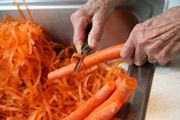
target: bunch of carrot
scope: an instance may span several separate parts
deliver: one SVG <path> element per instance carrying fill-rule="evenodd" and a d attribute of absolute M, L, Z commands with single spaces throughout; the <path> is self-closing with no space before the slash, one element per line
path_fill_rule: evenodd
<path fill-rule="evenodd" d="M 96 93 L 78 108 L 63 120 L 110 120 L 118 111 L 122 106 L 123 104 L 127 102 L 130 97 L 135 89 L 137 85 L 137 81 L 133 78 L 125 74 L 123 75 L 121 75 L 121 77 L 115 81 L 109 81 Z"/>
<path fill-rule="evenodd" d="M 126 102 L 135 88 L 136 84 L 135 80 L 126 75 L 124 69 L 117 67 L 122 61 L 109 62 L 106 64 L 98 64 L 80 72 L 71 74 L 58 79 L 51 80 L 47 78 L 47 74 L 52 71 L 70 64 L 70 60 L 72 55 L 75 50 L 73 47 L 66 47 L 60 44 L 54 42 L 44 33 L 48 31 L 41 26 L 34 24 L 32 17 L 28 8 L 27 9 L 30 17 L 30 21 L 26 21 L 17 3 L 16 4 L 20 13 L 20 20 L 7 15 L 0 23 L 0 119 L 5 120 L 55 120 L 70 119 L 75 120 L 76 117 L 79 120 L 84 118 L 92 120 L 98 116 L 97 112 L 102 115 L 101 117 L 111 118 L 124 102 Z M 104 116 L 104 111 L 108 111 L 112 108 L 116 108 L 114 112 L 108 116 Z M 24 0 L 25 7 L 27 7 L 27 5 Z M 58 47 L 61 51 L 56 51 Z"/>

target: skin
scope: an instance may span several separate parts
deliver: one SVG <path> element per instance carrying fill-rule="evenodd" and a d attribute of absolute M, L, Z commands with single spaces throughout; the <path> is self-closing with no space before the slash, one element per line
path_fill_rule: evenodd
<path fill-rule="evenodd" d="M 130 35 L 125 44 L 125 45 L 120 54 L 129 64 L 135 64 L 139 66 L 143 65 L 144 63 L 148 61 L 153 64 L 158 63 L 161 65 L 165 65 L 171 60 L 175 58 L 180 52 L 180 7 L 174 7 L 161 14 L 135 26 L 130 34 Z M 103 31 L 103 27 L 106 21 L 110 16 L 116 3 L 119 2 L 119 4 L 123 4 L 125 0 L 90 0 L 85 3 L 83 7 L 82 7 L 74 13 L 72 14 L 71 19 L 73 25 L 74 31 L 73 42 L 76 48 L 77 52 L 81 53 L 81 48 L 83 44 L 83 39 L 85 35 L 85 30 L 88 24 L 92 24 L 92 28 L 89 34 L 88 39 L 88 44 L 91 49 L 95 49 L 99 41 Z"/>
<path fill-rule="evenodd" d="M 132 31 L 127 41 L 126 42 L 124 47 L 121 52 L 121 56 L 130 64 L 135 64 L 139 66 L 143 65 L 147 60 L 151 63 L 156 64 L 154 63 L 158 63 L 161 65 L 166 65 L 169 61 L 173 59 L 179 54 L 180 54 L 180 16 L 179 11 L 180 13 L 180 7 L 174 7 L 163 13 L 144 22 L 136 25 Z"/>
<path fill-rule="evenodd" d="M 83 6 L 74 13 L 71 16 L 71 21 L 74 29 L 73 42 L 76 48 L 77 52 L 81 53 L 81 47 L 82 47 L 84 42 L 83 39 L 85 35 L 85 30 L 88 24 L 92 24 L 92 28 L 89 34 L 88 39 L 88 44 L 91 49 L 94 49 L 99 41 L 102 34 L 104 25 L 107 20 L 110 16 L 114 8 L 114 5 L 118 3 L 120 4 L 124 2 L 124 0 L 88 0 Z"/>

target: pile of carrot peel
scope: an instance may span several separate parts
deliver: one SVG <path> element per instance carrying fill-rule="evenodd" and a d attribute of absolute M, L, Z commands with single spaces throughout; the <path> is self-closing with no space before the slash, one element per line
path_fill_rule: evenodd
<path fill-rule="evenodd" d="M 31 20 L 25 20 L 23 15 L 20 9 L 19 9 L 20 15 L 20 19 L 14 18 L 7 14 L 4 19 L 0 23 L 0 119 L 5 120 L 57 120 L 68 119 L 68 115 L 69 116 L 89 100 L 90 98 L 92 99 L 98 92 L 101 89 L 106 85 L 112 82 L 115 86 L 123 81 L 121 78 L 121 82 L 117 83 L 118 79 L 127 72 L 118 66 L 122 62 L 121 60 L 105 63 L 107 64 L 102 63 L 77 73 L 74 73 L 59 79 L 51 80 L 47 80 L 47 74 L 52 71 L 56 69 L 64 66 L 70 64 L 72 54 L 76 51 L 73 47 L 66 47 L 58 43 L 52 41 L 46 34 L 47 30 L 41 26 L 34 23 L 32 17 L 28 8 L 27 9 Z M 114 93 L 110 93 L 105 100 L 112 94 Z M 115 92 L 115 87 L 111 90 Z M 15 4 L 19 7 L 19 6 L 15 1 Z M 27 6 L 24 0 L 24 4 Z"/>

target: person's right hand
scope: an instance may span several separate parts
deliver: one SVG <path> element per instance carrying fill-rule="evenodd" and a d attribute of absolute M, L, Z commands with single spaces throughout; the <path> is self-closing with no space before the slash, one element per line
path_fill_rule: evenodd
<path fill-rule="evenodd" d="M 117 1 L 118 0 L 88 0 L 83 6 L 74 13 L 71 15 L 71 19 L 72 23 L 74 29 L 73 42 L 76 48 L 77 52 L 81 53 L 81 47 L 82 47 L 84 42 L 83 40 L 85 36 L 85 31 L 88 24 L 92 24 L 92 28 L 89 34 L 88 39 L 88 44 L 91 49 L 94 49 L 99 41 L 102 33 L 104 24 L 107 19 L 110 15 L 111 12 L 113 11 L 114 5 Z M 122 1 L 124 0 L 120 0 Z"/>

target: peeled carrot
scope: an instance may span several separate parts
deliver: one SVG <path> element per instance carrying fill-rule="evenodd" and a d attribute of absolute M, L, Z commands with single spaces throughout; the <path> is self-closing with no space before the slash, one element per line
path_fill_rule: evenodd
<path fill-rule="evenodd" d="M 116 81 L 116 89 L 113 93 L 104 103 L 99 106 L 91 113 L 88 116 L 85 120 L 108 120 L 112 118 L 118 111 L 122 106 L 123 104 L 127 102 L 130 97 L 135 89 L 137 85 L 137 80 L 127 75 L 122 75 L 121 78 Z"/>
<path fill-rule="evenodd" d="M 122 105 L 122 103 L 120 101 L 116 100 L 117 101 L 113 101 L 105 106 L 104 107 L 104 108 L 97 111 L 93 115 L 89 114 L 92 115 L 84 120 L 111 120 L 109 119 L 113 117 L 115 113 L 117 113 L 120 108 Z"/>
<path fill-rule="evenodd" d="M 77 109 L 64 119 L 65 120 L 83 120 L 87 117 L 89 113 L 93 111 L 96 107 L 102 103 L 111 95 L 115 88 L 115 82 L 111 81 L 110 81 L 102 87 L 96 94 L 89 99 Z"/>
<path fill-rule="evenodd" d="M 125 45 L 123 44 L 119 44 L 121 45 L 116 45 L 102 50 L 88 56 L 84 58 L 80 67 L 80 70 L 82 70 L 97 64 L 103 62 L 114 59 L 116 59 L 122 57 L 120 56 L 120 52 L 122 48 Z M 48 74 L 48 79 L 55 79 L 63 77 L 71 73 L 73 73 L 74 68 L 76 63 L 72 63 L 68 65 L 53 71 Z"/>

